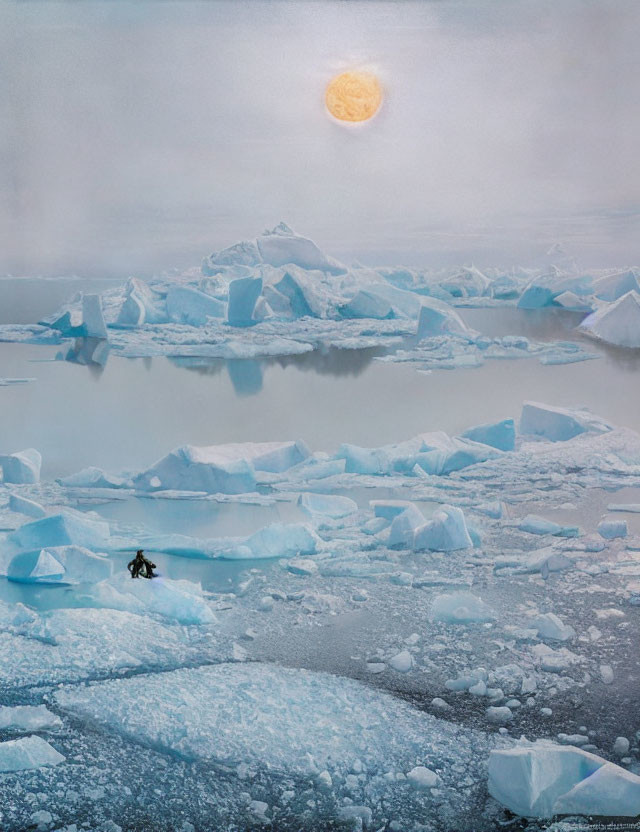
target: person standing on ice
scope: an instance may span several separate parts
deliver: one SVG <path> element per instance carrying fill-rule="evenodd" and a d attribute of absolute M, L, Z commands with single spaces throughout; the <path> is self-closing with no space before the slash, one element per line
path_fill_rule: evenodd
<path fill-rule="evenodd" d="M 131 574 L 131 578 L 137 578 L 141 576 L 149 579 L 157 576 L 152 572 L 156 565 L 143 556 L 143 550 L 137 550 L 136 557 L 128 563 L 127 567 Z"/>

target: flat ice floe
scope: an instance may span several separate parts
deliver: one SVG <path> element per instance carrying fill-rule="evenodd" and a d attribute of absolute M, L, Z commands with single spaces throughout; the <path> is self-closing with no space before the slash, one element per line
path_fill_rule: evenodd
<path fill-rule="evenodd" d="M 173 667 L 196 661 L 213 660 L 218 656 L 227 657 L 231 654 L 223 648 L 219 651 L 215 636 L 210 632 L 206 644 L 196 632 L 183 627 L 160 623 L 152 618 L 114 609 L 61 609 L 39 613 L 20 604 L 8 605 L 0 602 L 0 689 L 4 688 L 82 680 L 134 670 Z"/>
<path fill-rule="evenodd" d="M 340 802 L 352 804 L 351 795 L 363 795 L 370 812 L 379 817 L 383 801 L 403 793 L 415 794 L 416 811 L 449 813 L 453 808 L 473 805 L 484 793 L 489 749 L 495 747 L 496 739 L 440 720 L 412 708 L 389 695 L 372 690 L 358 682 L 326 674 L 266 665 L 223 665 L 100 683 L 81 688 L 65 688 L 55 693 L 56 704 L 67 712 L 169 754 L 232 768 L 241 776 L 252 770 L 268 770 L 281 775 L 294 775 L 329 789 Z M 428 780 L 415 774 L 416 767 L 425 767 L 433 773 Z M 458 791 L 462 778 L 465 784 L 465 795 Z"/>

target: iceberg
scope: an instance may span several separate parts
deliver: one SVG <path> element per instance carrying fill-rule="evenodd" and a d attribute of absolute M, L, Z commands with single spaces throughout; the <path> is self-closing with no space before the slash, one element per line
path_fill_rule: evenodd
<path fill-rule="evenodd" d="M 257 323 L 259 318 L 256 314 L 256 306 L 262 292 L 263 283 L 262 278 L 244 277 L 233 280 L 229 285 L 229 296 L 227 314 L 227 320 L 230 325 L 236 327 L 245 327 L 252 326 Z"/>
<path fill-rule="evenodd" d="M 515 814 L 525 817 L 549 818 L 558 814 L 570 814 L 626 817 L 640 815 L 640 777 L 587 751 L 571 746 L 561 746 L 543 739 L 531 744 L 523 739 L 513 749 L 493 750 L 490 755 L 488 788 L 491 795 Z"/>
<path fill-rule="evenodd" d="M 34 484 L 40 482 L 40 473 L 42 458 L 39 452 L 32 448 L 6 455 L 0 455 L 0 469 L 2 473 L 2 479 L 5 483 L 24 484 Z"/>
<path fill-rule="evenodd" d="M 431 606 L 430 617 L 432 621 L 457 624 L 462 623 L 485 622 L 494 621 L 497 617 L 495 613 L 483 600 L 469 592 L 462 591 L 449 594 L 440 595 L 435 598 Z"/>
<path fill-rule="evenodd" d="M 109 525 L 105 521 L 94 519 L 79 512 L 64 509 L 61 513 L 27 523 L 10 534 L 8 540 L 24 551 L 37 550 L 48 547 L 63 547 L 69 545 L 91 549 L 99 549 L 104 548 L 110 537 Z"/>
<path fill-rule="evenodd" d="M 6 772 L 19 771 L 39 768 L 45 766 L 55 766 L 64 761 L 65 757 L 54 749 L 49 743 L 40 737 L 33 735 L 27 737 L 0 743 L 0 772 Z"/>
<path fill-rule="evenodd" d="M 640 348 L 640 293 L 636 291 L 630 291 L 612 303 L 603 305 L 581 322 L 578 329 L 588 335 L 613 345 L 628 348 Z"/>
<path fill-rule="evenodd" d="M 470 440 L 490 446 L 503 451 L 510 451 L 514 450 L 515 444 L 515 424 L 513 419 L 509 418 L 496 423 L 482 425 L 470 428 L 463 432 L 461 436 Z"/>
<path fill-rule="evenodd" d="M 158 577 L 151 580 L 132 580 L 128 573 L 121 573 L 113 577 L 95 584 L 87 595 L 96 606 L 143 615 L 155 614 L 170 620 L 187 625 L 208 625 L 216 622 L 216 617 L 204 598 L 200 584 L 185 580 L 170 580 L 163 577 Z"/>
<path fill-rule="evenodd" d="M 598 434 L 610 431 L 613 427 L 604 420 L 585 410 L 573 410 L 529 401 L 524 403 L 520 421 L 520 432 L 525 435 L 531 435 L 540 436 L 555 442 L 560 441 L 566 441 L 586 432 Z"/>
<path fill-rule="evenodd" d="M 209 318 L 224 318 L 226 311 L 225 303 L 192 287 L 184 286 L 174 286 L 168 290 L 166 298 L 166 306 L 168 318 L 174 322 L 198 327 L 206 324 Z"/>
<path fill-rule="evenodd" d="M 414 548 L 418 551 L 422 550 L 453 551 L 460 549 L 469 548 L 473 546 L 472 540 L 469 534 L 464 515 L 460 508 L 448 505 L 444 505 L 433 514 L 431 520 L 415 530 L 414 541 Z"/>
<path fill-rule="evenodd" d="M 421 300 L 421 305 L 418 323 L 417 336 L 418 340 L 445 335 L 460 335 L 472 338 L 476 333 L 469 329 L 455 310 L 442 301 L 424 296 Z"/>
<path fill-rule="evenodd" d="M 0 706 L 0 731 L 27 733 L 32 732 L 41 732 L 55 730 L 62 726 L 62 720 L 44 705 L 32 706 L 24 705 L 16 706 Z"/>
<path fill-rule="evenodd" d="M 113 563 L 104 555 L 97 554 L 81 546 L 70 545 L 66 546 L 55 546 L 33 551 L 22 552 L 14 556 L 8 564 L 7 575 L 9 580 L 21 583 L 64 584 L 95 583 L 111 576 L 113 571 Z"/>

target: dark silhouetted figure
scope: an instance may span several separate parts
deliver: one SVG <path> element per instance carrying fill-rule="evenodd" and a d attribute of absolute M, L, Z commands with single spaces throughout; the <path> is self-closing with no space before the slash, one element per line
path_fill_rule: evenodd
<path fill-rule="evenodd" d="M 153 571 L 156 565 L 143 556 L 143 550 L 137 550 L 136 557 L 127 564 L 132 578 L 144 577 L 145 578 L 157 577 Z"/>

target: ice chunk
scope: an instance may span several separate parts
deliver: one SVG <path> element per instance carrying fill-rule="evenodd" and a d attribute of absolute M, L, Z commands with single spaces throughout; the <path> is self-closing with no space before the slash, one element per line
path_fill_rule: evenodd
<path fill-rule="evenodd" d="M 391 524 L 388 541 L 389 548 L 413 548 L 415 535 L 416 530 L 424 526 L 425 522 L 424 514 L 413 504 L 408 504 L 404 510 L 399 514 L 395 516 Z"/>
<path fill-rule="evenodd" d="M 592 311 L 592 307 L 582 298 L 573 292 L 569 291 L 566 291 L 554 297 L 553 302 L 558 305 L 570 311 L 577 311 L 588 312 Z"/>
<path fill-rule="evenodd" d="M 433 788 L 439 784 L 440 779 L 436 773 L 424 766 L 416 766 L 408 772 L 406 776 L 408 781 L 414 788 L 421 789 Z"/>
<path fill-rule="evenodd" d="M 432 519 L 416 530 L 414 540 L 414 549 L 421 550 L 452 551 L 472 547 L 472 541 L 468 531 L 463 512 L 460 508 L 448 505 L 444 505 L 432 515 Z"/>
<path fill-rule="evenodd" d="M 502 452 L 486 444 L 459 437 L 451 438 L 442 432 L 434 432 L 421 435 L 418 439 L 422 442 L 420 452 L 411 458 L 411 462 L 418 465 L 428 474 L 447 475 L 453 472 L 484 461 L 499 457 Z"/>
<path fill-rule="evenodd" d="M 303 524 L 290 524 L 274 523 L 259 530 L 245 540 L 245 546 L 237 548 L 235 558 L 249 557 L 254 558 L 287 558 L 299 555 L 308 555 L 316 553 L 317 549 L 318 538 L 310 528 Z M 245 548 L 248 550 L 248 554 L 243 554 Z"/>
<path fill-rule="evenodd" d="M 231 326 L 242 327 L 253 326 L 258 320 L 256 313 L 256 305 L 262 292 L 263 283 L 262 278 L 244 277 L 232 281 L 229 285 L 229 297 L 227 315 L 228 322 Z"/>
<path fill-rule="evenodd" d="M 532 534 L 541 535 L 550 535 L 562 537 L 575 537 L 579 535 L 579 531 L 578 527 L 572 526 L 562 526 L 554 522 L 535 515 L 528 515 L 518 523 L 518 528 L 522 531 Z"/>
<path fill-rule="evenodd" d="M 33 769 L 45 766 L 55 766 L 64 761 L 65 757 L 54 749 L 50 744 L 40 737 L 34 735 L 0 743 L 0 771 L 6 772 Z"/>
<path fill-rule="evenodd" d="M 340 313 L 347 318 L 361 318 L 384 319 L 393 317 L 393 309 L 390 303 L 375 292 L 375 290 L 359 290 L 354 297 L 340 308 Z"/>
<path fill-rule="evenodd" d="M 640 777 L 579 748 L 558 745 L 548 741 L 540 740 L 534 743 L 522 741 L 512 749 L 491 751 L 489 762 L 489 792 L 499 802 L 518 815 L 528 817 L 549 818 L 556 814 L 569 814 L 615 816 L 634 816 L 640 813 Z"/>
<path fill-rule="evenodd" d="M 307 273 L 295 268 L 289 267 L 278 282 L 273 287 L 277 294 L 288 302 L 287 314 L 295 318 L 308 317 L 325 317 L 327 309 L 326 299 L 317 290 L 313 280 Z"/>
<path fill-rule="evenodd" d="M 473 266 L 469 267 L 463 267 L 457 274 L 451 275 L 444 280 L 440 282 L 440 287 L 454 297 L 477 297 L 489 294 L 489 289 L 491 285 L 491 281 L 480 270 Z"/>
<path fill-rule="evenodd" d="M 397 516 L 414 504 L 404 500 L 370 500 L 368 505 L 373 509 L 375 517 L 384 519 L 391 522 Z"/>
<path fill-rule="evenodd" d="M 216 618 L 203 596 L 201 585 L 187 580 L 170 580 L 163 577 L 158 577 L 151 580 L 132 580 L 127 573 L 122 573 L 96 584 L 89 592 L 89 596 L 96 605 L 138 614 L 156 614 L 168 619 L 177 621 L 183 624 L 212 624 L 216 622 Z"/>
<path fill-rule="evenodd" d="M 224 318 L 226 310 L 225 304 L 221 301 L 194 288 L 186 286 L 174 286 L 169 289 L 166 298 L 166 305 L 168 317 L 172 321 L 198 327 L 204 325 L 209 318 Z"/>
<path fill-rule="evenodd" d="M 555 613 L 548 613 L 539 616 L 532 621 L 531 626 L 537 630 L 539 638 L 563 641 L 571 639 L 575 637 L 575 631 L 570 625 L 566 625 Z"/>
<path fill-rule="evenodd" d="M 110 536 L 108 522 L 91 518 L 80 513 L 65 509 L 61 513 L 28 523 L 13 532 L 9 536 L 9 540 L 22 549 L 27 551 L 39 549 L 43 547 L 54 547 L 72 545 L 94 549 L 103 549 Z"/>
<path fill-rule="evenodd" d="M 107 339 L 108 334 L 103 313 L 100 294 L 84 294 L 80 293 L 67 305 L 53 315 L 41 321 L 41 324 L 57 330 L 66 337 Z"/>
<path fill-rule="evenodd" d="M 355 445 L 347 444 L 342 444 L 338 450 L 336 458 L 345 460 L 345 473 L 372 474 L 386 474 L 390 472 L 391 464 L 388 456 L 383 448 L 375 449 L 363 448 Z"/>
<path fill-rule="evenodd" d="M 503 451 L 513 451 L 515 444 L 515 425 L 514 420 L 509 418 L 493 424 L 485 424 L 475 427 L 470 428 L 462 433 L 462 437 L 470 439 L 477 442 L 491 446 Z"/>
<path fill-rule="evenodd" d="M 5 483 L 26 484 L 32 484 L 40 482 L 40 473 L 42 458 L 39 452 L 32 448 L 6 455 L 0 455 L 0 469 L 2 473 L 2 479 Z"/>
<path fill-rule="evenodd" d="M 11 494 L 9 498 L 9 510 L 39 519 L 46 516 L 47 512 L 40 504 L 34 501 L 16 494 Z"/>
<path fill-rule="evenodd" d="M 224 446 L 213 446 L 205 449 L 188 445 L 176 449 L 134 478 L 133 483 L 136 488 L 142 490 L 167 490 L 200 491 L 211 493 L 227 493 L 234 494 L 254 491 L 256 486 L 255 471 L 237 445 L 234 451 L 230 451 Z"/>
<path fill-rule="evenodd" d="M 565 554 L 557 551 L 551 547 L 546 547 L 532 552 L 527 561 L 514 571 L 522 574 L 541 573 L 545 578 L 549 573 L 567 570 L 574 566 L 574 561 Z"/>
<path fill-rule="evenodd" d="M 578 327 L 581 331 L 593 337 L 620 347 L 635 348 L 640 348 L 640 294 L 636 291 L 630 291 L 612 303 L 604 305 L 587 317 Z"/>
<path fill-rule="evenodd" d="M 636 270 L 627 270 L 629 271 L 620 272 L 602 277 L 595 281 L 593 285 L 593 292 L 597 298 L 610 302 L 617 300 L 629 292 L 634 291 L 640 293 L 640 279 Z"/>
<path fill-rule="evenodd" d="M 624 520 L 605 519 L 600 521 L 597 527 L 599 534 L 606 539 L 611 539 L 623 537 L 626 537 L 628 533 L 627 522 Z"/>
<path fill-rule="evenodd" d="M 62 583 L 65 573 L 65 568 L 51 553 L 44 549 L 39 551 L 18 554 L 9 562 L 7 573 L 8 579 L 18 582 L 27 583 Z"/>
<path fill-rule="evenodd" d="M 624 737 L 617 737 L 614 743 L 613 748 L 613 753 L 618 756 L 622 757 L 627 755 L 629 751 L 630 745 L 628 738 Z"/>
<path fill-rule="evenodd" d="M 104 555 L 100 555 L 79 546 L 69 545 L 24 552 L 15 555 L 8 565 L 7 575 L 9 580 L 24 583 L 57 583 L 62 584 L 95 583 L 111 576 L 114 564 Z"/>
<path fill-rule="evenodd" d="M 91 338 L 106 339 L 108 335 L 103 313 L 100 295 L 96 294 L 84 294 L 82 298 L 82 336 Z"/>
<path fill-rule="evenodd" d="M 281 223 L 270 232 L 266 232 L 255 240 L 262 261 L 272 266 L 277 267 L 289 264 L 294 264 L 306 270 L 318 270 L 335 274 L 339 274 L 345 271 L 344 267 L 324 254 L 313 241 L 294 233 L 285 223 Z"/>
<path fill-rule="evenodd" d="M 469 592 L 457 592 L 437 596 L 432 603 L 430 616 L 432 621 L 440 621 L 446 623 L 488 622 L 496 619 L 496 614 L 483 600 Z"/>
<path fill-rule="evenodd" d="M 102 469 L 91 466 L 65 477 L 60 478 L 56 481 L 67 487 L 80 488 L 118 488 L 126 486 L 126 482 L 123 478 L 105 473 Z"/>
<path fill-rule="evenodd" d="M 167 321 L 166 311 L 163 307 L 162 299 L 152 288 L 142 281 L 136 278 L 130 278 L 125 289 L 125 299 L 117 317 L 117 325 L 137 327 L 146 323 L 151 324 L 163 323 Z"/>
<path fill-rule="evenodd" d="M 510 708 L 506 706 L 489 706 L 485 712 L 488 721 L 493 723 L 502 725 L 508 722 L 513 718 L 513 714 Z"/>
<path fill-rule="evenodd" d="M 311 516 L 320 515 L 332 518 L 342 518 L 354 513 L 358 510 L 358 506 L 355 501 L 345 496 L 305 493 L 300 496 L 298 502 L 302 509 Z"/>
<path fill-rule="evenodd" d="M 255 490 L 255 471 L 278 473 L 283 472 L 309 458 L 311 452 L 302 441 L 285 442 L 255 443 L 234 443 L 204 447 L 187 445 L 176 449 L 135 478 L 133 482 L 136 488 L 147 490 L 169 489 L 215 493 L 241 493 Z"/>
<path fill-rule="evenodd" d="M 388 662 L 389 666 L 394 670 L 398 672 L 405 673 L 409 672 L 414 667 L 414 661 L 410 652 L 406 649 L 390 658 Z"/>
<path fill-rule="evenodd" d="M 611 430 L 612 426 L 598 417 L 585 410 L 571 410 L 530 401 L 524 403 L 520 423 L 520 433 L 541 436 L 553 441 L 565 441 L 586 432 L 601 434 Z"/>
<path fill-rule="evenodd" d="M 418 322 L 417 336 L 418 340 L 440 336 L 444 334 L 465 336 L 471 338 L 476 334 L 469 329 L 457 312 L 447 304 L 434 298 L 425 297 L 421 299 L 421 307 Z"/>
<path fill-rule="evenodd" d="M 31 732 L 37 732 L 54 730 L 62 726 L 62 720 L 44 705 L 32 706 L 24 705 L 16 706 L 0 706 L 0 730 L 5 731 L 26 733 Z"/>

